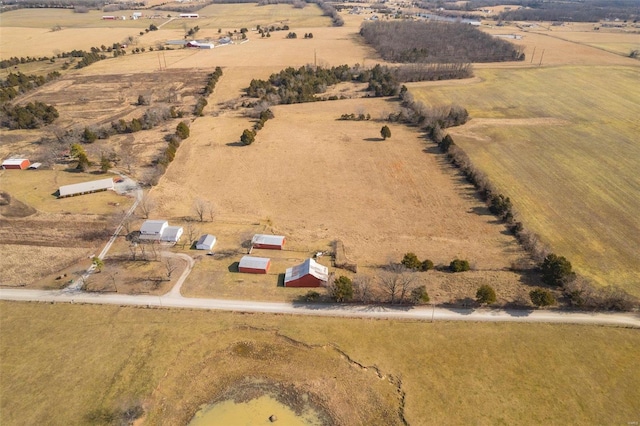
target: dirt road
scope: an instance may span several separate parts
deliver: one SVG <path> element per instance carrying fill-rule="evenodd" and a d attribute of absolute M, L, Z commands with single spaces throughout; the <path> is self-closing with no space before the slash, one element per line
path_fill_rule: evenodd
<path fill-rule="evenodd" d="M 327 304 L 265 302 L 188 298 L 182 297 L 174 291 L 162 296 L 107 294 L 88 293 L 69 289 L 56 291 L 0 289 L 0 300 L 66 303 L 80 303 L 151 307 L 200 309 L 242 312 L 363 318 L 398 319 L 429 321 L 511 322 L 565 323 L 621 326 L 625 327 L 640 328 L 640 313 L 598 313 L 533 310 L 452 309 L 431 307 L 400 307 Z"/>

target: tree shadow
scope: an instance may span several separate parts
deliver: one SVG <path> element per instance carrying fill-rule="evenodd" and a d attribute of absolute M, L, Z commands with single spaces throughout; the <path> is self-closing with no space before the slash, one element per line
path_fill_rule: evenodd
<path fill-rule="evenodd" d="M 246 145 L 241 142 L 237 141 L 238 142 L 232 142 L 226 143 L 226 146 L 237 147 L 242 147 Z"/>
<path fill-rule="evenodd" d="M 365 141 L 372 142 L 382 142 L 386 139 L 380 138 L 375 138 L 371 137 L 373 138 L 366 138 L 362 139 Z"/>
<path fill-rule="evenodd" d="M 228 271 L 234 273 L 238 273 L 239 271 L 239 262 L 235 261 L 237 262 L 234 262 L 228 266 Z"/>
<path fill-rule="evenodd" d="M 278 273 L 277 283 L 277 287 L 284 287 L 285 274 L 284 273 L 280 273 L 279 275 Z"/>
<path fill-rule="evenodd" d="M 476 206 L 472 208 L 471 207 L 470 212 L 471 212 L 481 216 L 493 216 L 493 215 L 487 207 L 483 206 Z"/>

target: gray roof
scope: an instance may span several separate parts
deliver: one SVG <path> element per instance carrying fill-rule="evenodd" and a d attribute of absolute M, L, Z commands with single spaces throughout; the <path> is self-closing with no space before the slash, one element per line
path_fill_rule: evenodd
<path fill-rule="evenodd" d="M 59 197 L 62 197 L 79 194 L 93 192 L 110 189 L 112 190 L 114 187 L 114 183 L 112 178 L 107 178 L 103 179 L 62 186 L 59 189 Z"/>
<path fill-rule="evenodd" d="M 261 234 L 255 234 L 252 239 L 252 244 L 280 245 L 284 245 L 285 237 L 283 236 L 275 235 Z"/>
<path fill-rule="evenodd" d="M 265 269 L 268 267 L 270 260 L 269 258 L 256 257 L 250 256 L 243 256 L 239 263 L 239 268 L 263 269 Z"/>
<path fill-rule="evenodd" d="M 151 235 L 160 236 L 168 225 L 168 221 L 164 220 L 146 220 L 142 225 L 140 229 L 141 234 L 146 235 Z"/>
<path fill-rule="evenodd" d="M 216 237 L 210 234 L 204 234 L 206 235 L 202 235 L 196 244 L 196 249 L 207 250 L 209 250 L 215 245 L 216 241 Z"/>

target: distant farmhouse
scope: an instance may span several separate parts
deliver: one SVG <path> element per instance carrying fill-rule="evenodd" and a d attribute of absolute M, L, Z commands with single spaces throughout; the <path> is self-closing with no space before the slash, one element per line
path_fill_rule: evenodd
<path fill-rule="evenodd" d="M 143 241 L 153 241 L 177 243 L 183 233 L 183 228 L 178 226 L 169 226 L 168 221 L 164 220 L 147 220 L 141 225 L 139 239 Z"/>
<path fill-rule="evenodd" d="M 114 182 L 112 178 L 107 178 L 98 180 L 74 184 L 62 186 L 59 189 L 58 194 L 58 198 L 62 198 L 104 191 L 114 189 Z"/>
<path fill-rule="evenodd" d="M 307 259 L 301 264 L 287 269 L 285 274 L 284 285 L 286 287 L 319 287 L 327 283 L 329 275 L 327 267 L 316 262 L 312 258 Z"/>
<path fill-rule="evenodd" d="M 2 168 L 5 169 L 25 169 L 29 167 L 31 162 L 27 159 L 12 158 L 8 159 L 7 159 L 2 162 Z"/>
<path fill-rule="evenodd" d="M 195 19 L 199 18 L 199 14 L 195 13 L 181 13 L 179 16 L 180 18 Z"/>

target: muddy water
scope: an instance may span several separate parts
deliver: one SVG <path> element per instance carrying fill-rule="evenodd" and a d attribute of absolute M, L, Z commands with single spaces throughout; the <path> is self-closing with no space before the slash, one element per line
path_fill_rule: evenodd
<path fill-rule="evenodd" d="M 201 426 L 232 425 L 236 426 L 273 425 L 302 426 L 321 426 L 322 422 L 314 411 L 308 410 L 298 416 L 294 411 L 271 396 L 265 395 L 246 402 L 236 402 L 229 400 L 214 404 L 199 410 L 188 426 Z M 268 419 L 272 414 L 278 418 L 274 424 Z"/>

